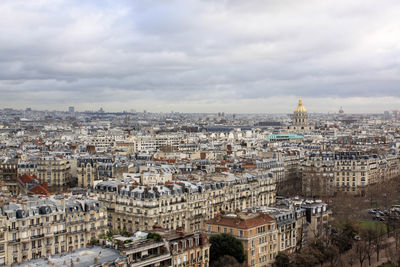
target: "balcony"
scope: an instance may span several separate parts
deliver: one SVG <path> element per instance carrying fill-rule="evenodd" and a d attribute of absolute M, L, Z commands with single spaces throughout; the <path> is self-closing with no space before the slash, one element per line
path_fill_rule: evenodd
<path fill-rule="evenodd" d="M 36 239 L 45 237 L 44 236 L 44 234 L 41 234 L 37 235 L 31 236 L 31 239 Z"/>
<path fill-rule="evenodd" d="M 54 232 L 55 235 L 59 235 L 60 234 L 66 233 L 66 232 L 65 228 L 64 230 L 60 230 L 56 232 Z"/>
<path fill-rule="evenodd" d="M 19 243 L 20 242 L 20 238 L 16 239 L 13 239 L 8 242 L 12 243 Z"/>
<path fill-rule="evenodd" d="M 134 260 L 130 262 L 128 262 L 130 267 L 136 267 L 149 266 L 153 264 L 160 263 L 160 262 L 168 260 L 172 258 L 170 254 L 165 254 L 159 255 L 161 254 L 157 254 L 155 255 L 151 255 L 147 257 Z"/>

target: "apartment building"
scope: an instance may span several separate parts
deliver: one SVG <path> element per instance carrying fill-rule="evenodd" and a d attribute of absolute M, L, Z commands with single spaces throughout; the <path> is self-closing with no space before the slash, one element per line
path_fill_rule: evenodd
<path fill-rule="evenodd" d="M 320 200 L 300 199 L 293 199 L 293 201 L 296 217 L 298 229 L 297 238 L 298 242 L 306 243 L 313 240 L 317 237 L 325 236 L 329 231 L 329 224 L 331 217 L 332 212 L 327 208 L 327 204 Z"/>
<path fill-rule="evenodd" d="M 107 218 L 107 212 L 105 207 L 101 203 L 96 200 L 78 200 L 71 198 L 65 204 L 66 231 L 67 247 L 68 251 L 73 251 L 87 246 L 91 241 L 91 239 L 96 238 L 104 234 L 108 231 Z"/>
<path fill-rule="evenodd" d="M 301 225 L 298 224 L 295 212 L 293 209 L 287 209 L 272 207 L 261 207 L 260 210 L 275 219 L 276 223 L 278 239 L 278 251 L 283 251 L 291 253 L 295 251 L 297 244 L 298 234 L 298 229 Z"/>
<path fill-rule="evenodd" d="M 56 188 L 64 187 L 68 185 L 72 180 L 71 171 L 71 162 L 69 159 L 65 159 L 56 157 L 42 157 L 37 163 L 37 173 L 36 175 L 42 183 L 47 182 L 49 187 Z"/>
<path fill-rule="evenodd" d="M 335 192 L 334 183 L 335 176 L 336 172 L 334 157 L 334 153 L 325 152 L 320 153 L 312 153 L 311 155 L 307 155 L 304 160 L 301 164 L 301 178 L 302 192 L 304 196 L 311 197 L 319 196 L 320 197 L 331 196 Z"/>
<path fill-rule="evenodd" d="M 98 199 L 106 205 L 111 216 L 110 227 L 115 230 L 121 230 L 125 228 L 128 232 L 151 230 L 153 226 L 160 226 L 165 229 L 175 229 L 180 226 L 187 232 L 199 231 L 203 229 L 203 222 L 214 217 L 221 211 L 232 212 L 265 205 L 269 206 L 275 204 L 275 179 L 273 173 L 260 173 L 256 175 L 244 174 L 241 178 L 233 176 L 226 179 L 215 181 L 211 180 L 199 182 L 177 181 L 161 185 L 151 186 L 138 185 L 128 179 L 113 181 L 104 181 L 95 186 Z"/>
<path fill-rule="evenodd" d="M 145 239 L 133 241 L 132 240 L 125 243 L 124 242 L 131 239 L 122 237 L 117 248 L 120 250 L 120 254 L 125 257 L 127 262 L 128 266 L 133 267 L 158 266 L 171 266 L 171 262 L 172 256 L 169 250 L 169 246 L 167 241 L 163 240 L 157 241 L 153 239 Z"/>
<path fill-rule="evenodd" d="M 202 234 L 192 233 L 186 233 L 181 230 L 177 230 L 175 233 L 173 232 L 163 236 L 169 243 L 170 249 L 172 256 L 172 266 L 175 267 L 183 266 L 194 267 L 209 267 L 210 244 L 206 235 Z"/>
<path fill-rule="evenodd" d="M 77 180 L 78 186 L 86 188 L 94 186 L 96 180 L 112 177 L 112 159 L 105 157 L 95 157 L 91 158 L 77 158 Z"/>
<path fill-rule="evenodd" d="M 278 234 L 276 222 L 272 217 L 264 213 L 239 213 L 237 214 L 230 214 L 224 215 L 220 214 L 214 218 L 206 221 L 205 224 L 206 231 L 209 235 L 221 233 L 226 233 L 234 236 L 242 242 L 244 249 L 248 266 L 260 267 L 269 266 L 273 266 L 278 250 Z"/>
<path fill-rule="evenodd" d="M 152 136 L 148 135 L 144 136 L 140 136 L 136 137 L 134 142 L 135 144 L 135 151 L 139 152 L 140 151 L 153 151 L 163 147 L 171 147 L 174 149 L 178 149 L 178 147 L 181 142 L 184 138 L 184 136 L 182 135 L 175 135 L 171 134 L 169 135 L 156 135 Z"/>
<path fill-rule="evenodd" d="M 329 196 L 338 191 L 357 193 L 363 194 L 369 184 L 374 184 L 397 177 L 399 173 L 400 162 L 398 156 L 394 154 L 384 154 L 380 155 L 376 154 L 368 153 L 364 151 L 338 151 L 336 152 L 329 152 L 313 153 L 307 156 L 302 163 L 302 192 L 307 196 Z"/>
<path fill-rule="evenodd" d="M 91 238 L 105 233 L 107 225 L 107 211 L 99 202 L 87 199 L 78 200 L 48 199 L 31 198 L 14 203 L 12 202 L 4 205 L 0 219 L 2 223 L 2 230 L 0 233 L 0 263 L 7 265 L 18 263 L 22 263 L 30 260 L 66 252 L 71 252 L 83 247 L 87 246 Z"/>
<path fill-rule="evenodd" d="M 20 192 L 20 187 L 17 182 L 18 174 L 18 168 L 17 161 L 15 160 L 5 160 L 1 162 L 0 163 L 0 180 L 10 193 L 14 195 L 18 195 Z"/>
<path fill-rule="evenodd" d="M 210 244 L 205 234 L 186 233 L 180 229 L 173 231 L 168 231 L 160 229 L 155 229 L 148 233 L 142 232 L 138 232 L 132 237 L 114 236 L 114 246 L 120 251 L 120 255 L 125 258 L 128 265 L 137 267 L 142 266 L 165 266 L 180 267 L 184 266 L 191 267 L 209 267 Z"/>

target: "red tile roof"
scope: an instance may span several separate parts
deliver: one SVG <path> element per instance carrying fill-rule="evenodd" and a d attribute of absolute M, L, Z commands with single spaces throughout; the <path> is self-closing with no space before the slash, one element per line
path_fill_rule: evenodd
<path fill-rule="evenodd" d="M 216 217 L 205 222 L 206 224 L 224 226 L 235 228 L 244 229 L 254 228 L 255 227 L 264 225 L 269 223 L 275 220 L 263 212 L 257 215 L 257 216 L 245 218 L 247 217 L 238 215 L 236 217 L 227 215 L 219 215 Z"/>
<path fill-rule="evenodd" d="M 24 183 L 27 184 L 25 183 L 29 183 L 35 180 L 35 178 L 30 175 L 26 174 L 22 174 L 24 175 L 20 176 L 20 180 Z"/>
<path fill-rule="evenodd" d="M 52 193 L 44 186 L 46 185 L 38 185 L 34 187 L 33 187 L 29 192 L 33 194 L 44 195 L 49 195 Z"/>

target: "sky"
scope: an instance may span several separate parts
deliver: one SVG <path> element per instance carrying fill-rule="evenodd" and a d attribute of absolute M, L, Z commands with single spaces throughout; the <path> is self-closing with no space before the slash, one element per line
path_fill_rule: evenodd
<path fill-rule="evenodd" d="M 0 107 L 68 110 L 68 106 L 74 106 L 76 110 L 96 110 L 102 107 L 107 111 L 135 110 L 139 111 L 166 112 L 288 113 L 293 111 L 300 96 L 309 112 L 337 112 L 341 105 L 346 113 L 369 113 L 400 108 L 400 0 L 247 0 L 161 1 L 79 0 L 0 0 Z"/>

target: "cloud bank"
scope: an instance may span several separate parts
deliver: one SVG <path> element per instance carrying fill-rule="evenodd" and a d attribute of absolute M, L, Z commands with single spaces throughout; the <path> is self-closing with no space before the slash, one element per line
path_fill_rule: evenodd
<path fill-rule="evenodd" d="M 52 109 L 65 109 L 72 104 L 79 110 L 97 109 L 101 107 L 113 111 L 132 109 L 154 111 L 211 112 L 223 111 L 236 113 L 257 112 L 292 112 L 298 96 L 302 96 L 309 111 L 318 112 L 336 112 L 341 104 L 347 112 L 381 112 L 387 109 L 400 109 L 400 17 L 400 1 L 345 0 L 327 1 L 310 0 L 196 1 L 93 1 L 50 0 L 34 1 L 2 0 L 0 6 L 0 105 L 4 107 Z"/>

